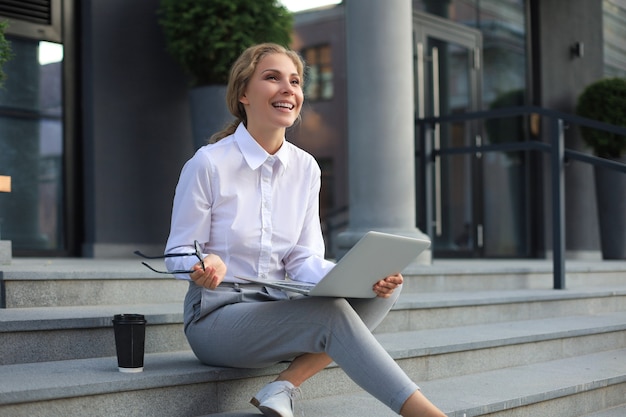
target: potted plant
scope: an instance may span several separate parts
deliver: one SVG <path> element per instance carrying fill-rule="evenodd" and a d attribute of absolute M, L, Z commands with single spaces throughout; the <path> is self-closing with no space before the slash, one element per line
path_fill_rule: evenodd
<path fill-rule="evenodd" d="M 192 120 L 196 148 L 205 144 L 210 135 L 221 128 L 232 119 L 225 105 L 225 90 L 231 65 L 243 50 L 252 45 L 264 42 L 274 42 L 288 47 L 291 39 L 292 14 L 276 0 L 161 0 L 158 12 L 159 20 L 164 32 L 167 49 L 189 77 Z"/>
<path fill-rule="evenodd" d="M 594 170 L 602 252 L 604 259 L 626 259 L 626 192 L 626 174 L 612 169 L 595 166 Z M 609 78 L 597 81 L 587 86 L 579 97 L 576 110 L 577 114 L 583 117 L 626 128 L 626 79 L 620 78 Z M 582 127 L 581 131 L 584 142 L 592 148 L 595 155 L 626 164 L 626 136 L 621 136 L 613 133 Z"/>
<path fill-rule="evenodd" d="M 12 56 L 9 42 L 6 39 L 4 34 L 7 26 L 7 22 L 0 21 L 0 86 L 2 86 L 6 77 L 6 75 L 3 70 L 4 65 Z"/>

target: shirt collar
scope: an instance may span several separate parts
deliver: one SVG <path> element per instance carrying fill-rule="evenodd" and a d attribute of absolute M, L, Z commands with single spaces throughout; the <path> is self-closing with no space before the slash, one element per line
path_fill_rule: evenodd
<path fill-rule="evenodd" d="M 249 167 L 253 170 L 255 170 L 261 166 L 271 155 L 264 150 L 248 132 L 243 123 L 240 123 L 234 134 L 235 140 L 239 147 Z M 282 146 L 274 155 L 280 162 L 283 167 L 286 168 L 288 164 L 289 159 L 288 157 L 289 153 L 287 149 L 287 143 L 284 139 Z"/>

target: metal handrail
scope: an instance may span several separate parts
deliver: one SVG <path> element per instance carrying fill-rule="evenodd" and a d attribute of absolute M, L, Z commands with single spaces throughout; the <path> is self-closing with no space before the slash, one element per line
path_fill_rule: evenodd
<path fill-rule="evenodd" d="M 512 151 L 538 151 L 550 153 L 552 207 L 553 265 L 553 289 L 565 289 L 565 237 L 564 170 L 565 164 L 569 159 L 604 167 L 626 173 L 626 164 L 567 149 L 564 145 L 564 131 L 566 124 L 578 125 L 626 136 L 626 128 L 612 125 L 575 115 L 534 106 L 521 106 L 491 110 L 416 119 L 422 145 L 421 161 L 423 184 L 425 196 L 423 210 L 426 220 L 426 235 L 432 235 L 432 211 L 434 194 L 431 168 L 437 156 L 441 155 Z M 549 143 L 531 141 L 500 144 L 434 149 L 431 132 L 437 124 L 453 122 L 462 122 L 531 115 L 545 116 L 549 121 Z"/>

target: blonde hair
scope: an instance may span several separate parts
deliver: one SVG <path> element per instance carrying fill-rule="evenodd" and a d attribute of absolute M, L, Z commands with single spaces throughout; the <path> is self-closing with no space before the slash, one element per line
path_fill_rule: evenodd
<path fill-rule="evenodd" d="M 285 54 L 292 60 L 303 83 L 304 83 L 304 63 L 299 54 L 294 51 L 277 44 L 271 43 L 262 43 L 248 48 L 240 55 L 231 68 L 226 94 L 226 102 L 228 109 L 235 119 L 221 130 L 211 136 L 209 143 L 214 143 L 234 133 L 238 125 L 242 122 L 247 126 L 247 117 L 244 106 L 239 100 L 244 94 L 250 79 L 261 59 L 270 54 Z"/>

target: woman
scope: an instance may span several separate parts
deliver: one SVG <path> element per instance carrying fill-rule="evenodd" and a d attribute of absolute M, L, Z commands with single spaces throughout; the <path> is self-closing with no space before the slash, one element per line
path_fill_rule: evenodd
<path fill-rule="evenodd" d="M 212 137 L 213 143 L 200 149 L 185 165 L 181 173 L 174 200 L 170 235 L 166 247 L 168 270 L 177 272 L 176 278 L 191 280 L 185 303 L 185 333 L 196 356 L 207 365 L 234 367 L 265 367 L 283 361 L 291 361 L 289 366 L 254 396 L 251 402 L 267 416 L 293 417 L 293 394 L 303 382 L 334 361 L 359 385 L 403 416 L 440 417 L 445 416 L 421 394 L 417 385 L 408 378 L 372 335 L 370 331 L 380 323 L 397 299 L 403 278 L 400 274 L 384 278 L 374 285 L 375 298 L 355 300 L 317 297 L 293 297 L 281 291 L 241 281 L 234 276 L 252 276 L 263 279 L 289 279 L 317 283 L 334 264 L 324 259 L 324 248 L 318 210 L 321 175 L 319 167 L 311 156 L 285 140 L 285 130 L 299 118 L 303 102 L 303 62 L 296 53 L 274 44 L 261 44 L 245 50 L 232 67 L 227 93 L 227 104 L 236 121 Z M 174 256 L 193 252 L 195 240 L 203 253 L 197 256 Z"/>

